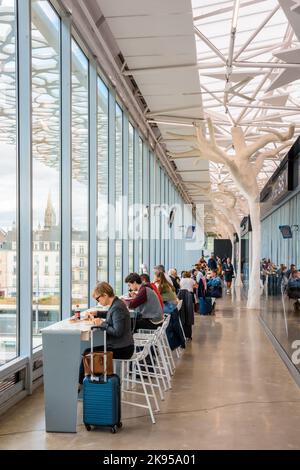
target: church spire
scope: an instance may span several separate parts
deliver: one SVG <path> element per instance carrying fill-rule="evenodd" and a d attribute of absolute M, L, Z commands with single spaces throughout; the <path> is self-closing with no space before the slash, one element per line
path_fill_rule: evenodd
<path fill-rule="evenodd" d="M 47 205 L 45 212 L 44 221 L 44 228 L 45 230 L 49 230 L 54 227 L 56 226 L 56 216 L 54 208 L 52 202 L 51 196 L 51 192 L 49 190 Z"/>

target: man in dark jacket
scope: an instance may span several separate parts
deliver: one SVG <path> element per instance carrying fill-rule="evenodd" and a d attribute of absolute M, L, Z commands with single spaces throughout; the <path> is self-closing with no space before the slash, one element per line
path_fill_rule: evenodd
<path fill-rule="evenodd" d="M 217 269 L 217 263 L 214 257 L 214 255 L 212 252 L 210 259 L 208 261 L 208 268 L 213 271 Z"/>

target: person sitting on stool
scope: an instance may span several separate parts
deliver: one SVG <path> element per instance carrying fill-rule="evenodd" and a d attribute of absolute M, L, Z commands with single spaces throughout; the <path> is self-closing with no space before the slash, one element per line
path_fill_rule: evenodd
<path fill-rule="evenodd" d="M 131 329 L 131 322 L 129 310 L 124 303 L 116 296 L 115 296 L 113 288 L 106 282 L 100 282 L 95 288 L 92 295 L 94 299 L 103 306 L 108 306 L 109 308 L 107 312 L 106 319 L 96 317 L 94 320 L 94 324 L 104 330 L 106 330 L 107 336 L 107 351 L 113 351 L 113 359 L 130 359 L 134 351 L 134 342 Z M 83 384 L 84 372 L 83 360 L 80 365 L 79 380 L 79 384 Z M 104 351 L 104 346 L 94 346 L 94 352 Z M 101 316 L 101 312 L 94 312 L 90 314 L 93 318 L 100 313 Z M 90 353 L 90 347 L 84 351 L 84 355 Z"/>
<path fill-rule="evenodd" d="M 129 309 L 135 309 L 138 315 L 135 326 L 135 332 L 139 329 L 157 329 L 163 322 L 163 313 L 161 305 L 157 296 L 153 289 L 149 286 L 143 284 L 140 275 L 136 273 L 131 273 L 126 277 L 125 281 L 128 285 L 129 294 L 133 299 L 127 304 Z"/>

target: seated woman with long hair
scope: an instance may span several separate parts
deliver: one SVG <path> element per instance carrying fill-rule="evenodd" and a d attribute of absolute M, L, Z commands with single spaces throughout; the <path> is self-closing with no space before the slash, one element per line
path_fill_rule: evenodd
<path fill-rule="evenodd" d="M 163 272 L 159 272 L 155 275 L 155 279 L 154 281 L 162 297 L 164 304 L 164 313 L 170 313 L 174 311 L 175 310 L 177 306 L 178 300 L 176 296 L 175 290 L 168 282 Z"/>

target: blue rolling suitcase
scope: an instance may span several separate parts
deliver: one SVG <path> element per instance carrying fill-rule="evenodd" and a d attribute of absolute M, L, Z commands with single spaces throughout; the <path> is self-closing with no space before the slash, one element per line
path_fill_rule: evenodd
<path fill-rule="evenodd" d="M 199 300 L 199 304 L 200 314 L 203 315 L 208 315 L 212 313 L 213 308 L 212 301 L 211 297 L 200 297 Z"/>
<path fill-rule="evenodd" d="M 104 374 L 100 376 L 94 376 L 92 371 L 92 375 L 85 377 L 83 383 L 83 421 L 87 430 L 90 431 L 92 426 L 104 426 L 111 427 L 111 432 L 116 433 L 117 429 L 122 427 L 121 418 L 121 389 L 119 376 L 115 374 L 107 376 L 106 355 L 104 355 Z M 91 327 L 91 353 L 93 353 L 93 331 L 99 327 Z M 106 332 L 104 332 L 104 352 L 106 352 Z M 93 361 L 90 362 L 93 369 Z"/>

